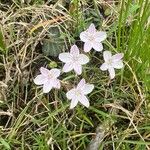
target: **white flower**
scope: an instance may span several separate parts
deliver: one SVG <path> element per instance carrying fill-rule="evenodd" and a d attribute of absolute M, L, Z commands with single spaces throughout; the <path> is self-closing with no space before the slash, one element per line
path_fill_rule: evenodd
<path fill-rule="evenodd" d="M 87 30 L 80 33 L 80 37 L 81 41 L 85 42 L 84 45 L 84 50 L 85 52 L 89 52 L 92 48 L 96 50 L 97 51 L 101 51 L 103 50 L 103 46 L 101 42 L 106 39 L 107 35 L 106 36 L 106 32 L 100 31 L 96 31 L 95 27 L 96 26 L 92 23 Z"/>
<path fill-rule="evenodd" d="M 72 70 L 73 70 L 77 73 L 76 74 L 80 75 L 82 72 L 82 65 L 83 65 L 89 62 L 89 58 L 85 55 L 84 54 L 80 54 L 79 51 L 78 47 L 75 45 L 74 44 L 71 48 L 70 53 L 63 53 L 59 54 L 59 58 L 62 62 L 66 63 L 63 68 L 63 72 L 68 72 Z"/>
<path fill-rule="evenodd" d="M 48 93 L 52 88 L 56 88 L 59 89 L 60 87 L 60 83 L 59 79 L 56 78 L 60 75 L 60 70 L 58 69 L 53 69 L 49 70 L 45 68 L 41 67 L 40 70 L 41 74 L 37 76 L 34 80 L 34 83 L 37 85 L 43 85 L 43 93 Z"/>
<path fill-rule="evenodd" d="M 92 84 L 87 84 L 85 83 L 85 79 L 82 79 L 79 83 L 76 88 L 74 88 L 69 91 L 68 91 L 66 95 L 69 100 L 71 100 L 71 102 L 70 109 L 74 108 L 77 104 L 79 102 L 83 105 L 87 107 L 89 107 L 89 101 L 86 96 L 87 94 L 91 93 L 94 88 L 94 85 Z"/>
<path fill-rule="evenodd" d="M 109 51 L 104 51 L 103 54 L 103 56 L 105 63 L 102 64 L 100 68 L 102 71 L 108 70 L 110 75 L 110 77 L 112 80 L 115 76 L 115 69 L 121 69 L 123 67 L 123 63 L 121 59 L 122 59 L 124 55 L 123 53 L 119 53 L 112 56 L 111 52 Z"/>

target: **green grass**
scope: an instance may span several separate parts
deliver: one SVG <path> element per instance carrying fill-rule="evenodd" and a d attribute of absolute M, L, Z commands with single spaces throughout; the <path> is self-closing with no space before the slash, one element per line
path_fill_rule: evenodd
<path fill-rule="evenodd" d="M 92 0 L 94 1 L 83 0 L 59 1 L 55 0 L 51 1 L 34 0 L 28 1 L 13 0 L 11 1 L 0 1 L 0 20 L 2 20 L 0 26 L 0 150 L 11 150 L 15 149 L 22 150 L 67 150 L 71 149 L 76 150 L 82 150 L 87 149 L 94 139 L 100 149 L 108 150 L 112 149 L 117 150 L 143 150 L 150 149 L 150 101 L 149 103 L 150 78 L 150 20 L 148 24 L 150 13 L 150 4 L 149 0 L 122 0 L 117 3 L 114 2 L 107 4 L 103 1 Z M 97 29 L 106 31 L 108 35 L 107 39 L 104 43 L 104 50 L 109 50 L 113 53 L 118 52 L 122 52 L 125 54 L 124 59 L 125 68 L 116 72 L 116 79 L 110 82 L 108 78 L 108 73 L 100 71 L 99 67 L 103 62 L 102 53 L 95 53 L 93 50 L 89 55 L 91 61 L 84 69 L 83 76 L 86 81 L 95 85 L 95 89 L 89 96 L 91 105 L 88 109 L 80 105 L 73 110 L 69 109 L 70 101 L 66 98 L 65 93 L 73 86 L 77 84 L 81 77 L 77 77 L 71 73 L 61 75 L 62 86 L 59 91 L 53 90 L 48 94 L 42 94 L 42 90 L 33 83 L 33 80 L 38 73 L 41 66 L 45 66 L 49 68 L 55 66 L 61 69 L 62 65 L 56 56 L 61 51 L 68 51 L 71 45 L 76 43 L 82 50 L 83 46 L 79 39 L 80 32 L 86 29 L 92 22 L 96 25 Z M 51 28 L 52 27 L 57 30 L 56 36 L 51 34 L 56 31 Z M 45 41 L 49 41 L 49 45 L 45 45 Z M 96 141 L 96 138 L 102 139 Z M 57 39 L 57 43 L 54 39 L 53 38 Z M 43 46 L 45 51 L 42 51 Z M 44 55 L 49 53 L 49 56 Z"/>

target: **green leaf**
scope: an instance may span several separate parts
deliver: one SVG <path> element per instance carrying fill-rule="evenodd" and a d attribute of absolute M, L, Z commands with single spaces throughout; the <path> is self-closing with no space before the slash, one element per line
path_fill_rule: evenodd
<path fill-rule="evenodd" d="M 128 15 L 134 14 L 137 10 L 138 9 L 141 7 L 137 4 L 130 4 L 129 11 Z"/>
<path fill-rule="evenodd" d="M 0 141 L 5 148 L 9 150 L 11 149 L 9 144 L 2 138 L 0 138 Z"/>
<path fill-rule="evenodd" d="M 5 43 L 4 42 L 4 38 L 2 33 L 2 29 L 0 27 L 0 51 L 4 53 L 5 53 L 7 48 L 6 47 Z"/>
<path fill-rule="evenodd" d="M 87 116 L 83 114 L 84 121 L 85 120 L 92 126 L 90 127 L 94 127 L 94 126 L 92 122 Z"/>
<path fill-rule="evenodd" d="M 44 55 L 49 56 L 57 57 L 63 50 L 64 48 L 64 41 L 61 37 L 59 28 L 57 27 L 53 27 L 49 29 L 49 30 L 51 34 L 50 33 L 49 38 L 44 40 L 43 43 L 42 50 L 44 54 Z"/>

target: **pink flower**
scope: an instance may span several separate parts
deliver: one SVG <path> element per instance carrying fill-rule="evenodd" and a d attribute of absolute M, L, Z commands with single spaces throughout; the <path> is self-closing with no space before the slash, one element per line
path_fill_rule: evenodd
<path fill-rule="evenodd" d="M 104 51 L 103 56 L 103 57 L 105 61 L 101 66 L 100 69 L 103 71 L 108 70 L 110 75 L 110 79 L 113 79 L 115 76 L 115 69 L 119 69 L 123 68 L 123 63 L 121 59 L 122 59 L 124 55 L 123 53 L 119 53 L 112 56 L 111 52 L 109 51 Z"/>
<path fill-rule="evenodd" d="M 84 50 L 85 52 L 89 52 L 92 48 L 96 50 L 97 51 L 101 51 L 103 50 L 103 46 L 101 42 L 106 39 L 107 35 L 106 36 L 106 32 L 100 31 L 96 31 L 95 27 L 96 26 L 92 23 L 86 31 L 81 32 L 80 37 L 81 41 L 85 42 L 84 43 Z"/>
<path fill-rule="evenodd" d="M 82 65 L 83 65 L 89 62 L 89 58 L 85 55 L 84 54 L 80 54 L 79 51 L 78 47 L 75 45 L 74 44 L 71 48 L 70 53 L 63 53 L 59 54 L 59 59 L 66 64 L 64 65 L 63 69 L 64 72 L 69 72 L 69 71 L 73 70 L 77 73 L 76 74 L 80 75 L 82 72 Z"/>
<path fill-rule="evenodd" d="M 90 93 L 91 93 L 94 88 L 94 85 L 92 84 L 87 84 L 85 83 L 85 79 L 82 79 L 79 83 L 76 88 L 74 88 L 69 91 L 68 91 L 66 95 L 69 100 L 71 100 L 71 102 L 70 109 L 74 108 L 77 104 L 79 102 L 83 105 L 87 107 L 89 107 L 89 101 L 87 97 L 85 96 Z"/>
<path fill-rule="evenodd" d="M 48 93 L 52 88 L 56 88 L 59 89 L 60 87 L 60 83 L 59 79 L 56 78 L 60 75 L 60 70 L 58 69 L 53 69 L 49 70 L 45 68 L 41 67 L 40 70 L 41 74 L 37 76 L 34 80 L 34 83 L 37 85 L 43 85 L 43 93 Z"/>

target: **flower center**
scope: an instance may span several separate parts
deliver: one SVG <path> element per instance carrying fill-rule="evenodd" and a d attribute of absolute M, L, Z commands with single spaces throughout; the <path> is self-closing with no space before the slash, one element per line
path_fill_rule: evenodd
<path fill-rule="evenodd" d="M 88 39 L 89 37 L 89 41 L 94 41 L 94 39 L 95 39 L 93 35 L 89 35 Z"/>
<path fill-rule="evenodd" d="M 112 65 L 112 59 L 109 59 L 107 62 L 108 65 Z"/>
<path fill-rule="evenodd" d="M 73 56 L 72 59 L 73 62 L 77 62 L 78 60 L 78 56 Z"/>
<path fill-rule="evenodd" d="M 48 75 L 49 80 L 50 79 L 54 78 L 53 77 L 53 76 L 50 72 Z"/>
<path fill-rule="evenodd" d="M 95 34 L 93 33 L 88 33 L 87 36 L 88 40 L 92 42 L 93 41 L 95 40 Z"/>
<path fill-rule="evenodd" d="M 80 97 L 82 95 L 80 90 L 76 90 L 75 94 L 76 94 L 77 97 Z"/>

